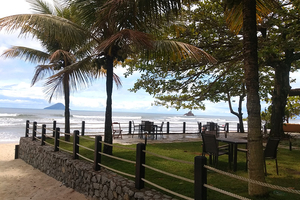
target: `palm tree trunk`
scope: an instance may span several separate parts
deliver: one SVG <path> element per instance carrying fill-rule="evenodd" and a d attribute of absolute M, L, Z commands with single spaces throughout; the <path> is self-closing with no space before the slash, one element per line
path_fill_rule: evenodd
<path fill-rule="evenodd" d="M 70 141 L 70 134 L 69 136 L 70 130 L 70 107 L 69 109 L 70 105 L 69 106 L 70 102 L 70 93 L 69 82 L 69 78 L 67 75 L 64 79 L 64 90 L 65 106 L 65 114 L 64 112 L 65 118 L 65 133 L 67 133 L 69 134 L 65 134 L 65 141 Z"/>
<path fill-rule="evenodd" d="M 113 80 L 113 58 L 109 56 L 108 56 L 106 61 L 107 63 L 107 75 L 106 73 L 107 79 L 106 84 L 107 100 L 106 104 L 105 121 L 105 125 L 104 142 L 110 144 L 112 144 L 112 100 Z M 103 152 L 107 154 L 112 155 L 112 146 L 104 145 L 104 147 Z"/>
<path fill-rule="evenodd" d="M 249 158 L 248 167 L 248 174 L 249 178 L 258 181 L 265 182 L 264 170 L 263 165 L 263 152 L 262 139 L 261 128 L 260 105 L 260 100 L 258 92 L 259 90 L 258 62 L 257 47 L 256 14 L 256 0 L 243 0 L 243 29 L 244 61 L 245 77 L 247 92 L 247 100 L 248 122 L 248 160 Z M 249 195 L 256 195 L 261 196 L 267 194 L 267 188 L 249 182 L 248 187 L 248 191 Z"/>

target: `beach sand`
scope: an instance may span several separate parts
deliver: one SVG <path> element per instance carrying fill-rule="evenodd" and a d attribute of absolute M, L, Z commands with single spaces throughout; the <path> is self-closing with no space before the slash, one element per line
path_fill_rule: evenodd
<path fill-rule="evenodd" d="M 84 195 L 75 191 L 71 188 L 65 187 L 62 183 L 34 168 L 26 163 L 20 159 L 14 159 L 15 153 L 15 144 L 0 144 L 0 199 L 7 200 L 87 200 L 88 198 Z"/>
<path fill-rule="evenodd" d="M 70 188 L 65 187 L 62 183 L 34 168 L 26 163 L 20 159 L 14 159 L 15 153 L 15 144 L 0 144 L 0 199 L 7 200 L 69 200 L 85 200 L 92 199 L 89 197 L 85 197 L 85 195 L 81 194 Z M 193 141 L 200 141 L 200 137 L 196 135 L 169 135 L 164 135 L 164 139 L 154 140 L 149 140 L 148 143 L 159 143 Z M 136 136 L 132 137 L 124 134 L 123 139 L 118 139 L 114 140 L 114 143 L 129 144 L 136 144 L 140 142 L 144 142 L 144 140 L 140 139 Z M 238 133 L 240 138 L 243 134 Z M 230 133 L 230 135 L 235 136 L 234 134 Z"/>

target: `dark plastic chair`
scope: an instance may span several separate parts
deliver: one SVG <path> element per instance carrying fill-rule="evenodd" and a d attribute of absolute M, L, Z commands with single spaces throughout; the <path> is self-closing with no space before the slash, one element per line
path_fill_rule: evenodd
<path fill-rule="evenodd" d="M 162 122 L 160 126 L 157 126 L 157 131 L 160 132 L 161 137 L 163 137 L 163 128 L 164 122 Z"/>
<path fill-rule="evenodd" d="M 278 168 L 277 157 L 277 153 L 278 147 L 280 140 L 279 138 L 269 138 L 267 142 L 266 146 L 264 150 L 264 160 L 265 170 L 265 174 L 267 177 L 266 160 L 267 159 L 274 159 L 276 163 L 276 171 L 278 176 Z"/>
<path fill-rule="evenodd" d="M 141 132 L 140 131 L 140 125 L 135 125 L 134 121 L 132 119 L 133 132 L 132 139 L 135 133 L 135 131 Z"/>
<path fill-rule="evenodd" d="M 229 155 L 229 150 L 228 145 L 225 145 L 221 147 L 219 147 L 218 142 L 216 139 L 216 136 L 213 134 L 206 134 L 202 133 L 203 145 L 203 150 L 202 155 L 208 154 L 208 155 L 212 156 L 213 160 L 213 162 L 215 165 L 216 168 L 218 164 L 218 157 L 222 155 L 228 155 L 228 161 L 230 164 Z"/>

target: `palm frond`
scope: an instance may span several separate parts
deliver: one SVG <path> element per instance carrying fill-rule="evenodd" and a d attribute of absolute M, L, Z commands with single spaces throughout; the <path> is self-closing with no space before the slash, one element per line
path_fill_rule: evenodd
<path fill-rule="evenodd" d="M 116 18 L 120 20 L 128 20 L 127 25 L 130 25 L 131 27 L 120 25 L 124 28 L 133 28 L 138 18 L 142 21 L 147 22 L 145 20 L 149 19 L 154 24 L 160 23 L 159 20 L 164 17 L 168 17 L 169 14 L 172 13 L 176 15 L 180 12 L 181 8 L 182 0 L 171 0 L 173 1 L 165 0 L 138 0 L 134 1 L 118 0 L 108 0 L 101 8 L 99 14 L 101 16 L 102 20 L 107 21 L 112 18 Z"/>
<path fill-rule="evenodd" d="M 4 53 L 0 56 L 7 58 L 18 58 L 23 59 L 32 63 L 44 63 L 48 60 L 50 55 L 47 53 L 35 49 L 19 46 L 14 46 L 3 52 Z"/>
<path fill-rule="evenodd" d="M 181 42 L 168 40 L 159 40 L 161 41 L 156 41 L 155 44 L 154 52 L 149 54 L 151 58 L 151 55 L 154 55 L 154 57 L 149 59 L 152 59 L 156 57 L 159 58 L 169 59 L 171 61 L 180 61 L 183 59 L 193 59 L 200 63 L 201 64 L 206 65 L 207 63 L 211 63 L 216 64 L 217 60 L 209 54 L 207 53 L 203 50 L 199 48 L 189 44 Z"/>
<path fill-rule="evenodd" d="M 44 79 L 44 77 L 50 75 L 50 76 L 54 74 L 55 70 L 54 69 L 56 66 L 52 64 L 48 65 L 40 65 L 36 66 L 35 73 L 32 79 L 31 84 L 32 86 L 39 81 Z"/>
<path fill-rule="evenodd" d="M 49 77 L 47 82 L 45 83 L 44 87 L 44 91 L 49 100 L 50 103 L 52 99 L 55 94 L 56 94 L 57 98 L 59 96 L 64 96 L 64 89 L 63 81 L 65 77 L 66 74 L 62 74 L 62 76 L 57 76 L 54 78 Z"/>
<path fill-rule="evenodd" d="M 47 14 L 19 14 L 21 15 L 16 15 L 5 17 L 0 19 L 0 30 L 5 30 L 11 32 L 20 30 L 20 36 L 26 36 L 30 35 L 33 31 L 39 31 L 42 33 L 47 33 L 51 32 L 52 36 L 59 41 L 65 41 L 66 43 L 77 44 L 79 43 L 78 39 L 86 38 L 88 33 L 80 26 L 68 20 L 61 17 L 56 16 Z M 33 34 L 32 37 L 36 37 Z"/>
<path fill-rule="evenodd" d="M 75 56 L 71 53 L 67 51 L 59 49 L 60 50 L 57 50 L 53 53 L 51 54 L 50 58 L 50 62 L 54 62 L 52 63 L 63 60 L 65 64 L 69 64 L 67 65 L 74 63 L 76 60 Z"/>
<path fill-rule="evenodd" d="M 98 69 L 96 65 L 93 61 L 93 57 L 88 57 L 71 65 L 70 65 L 49 77 L 46 82 L 44 91 L 50 102 L 54 96 L 64 96 L 63 88 L 64 90 L 64 80 L 67 79 L 70 90 L 72 92 L 85 88 L 91 85 L 94 80 L 100 77 L 106 76 L 106 70 L 102 69 Z M 115 73 L 113 78 L 118 88 L 121 84 L 120 79 Z"/>
<path fill-rule="evenodd" d="M 153 48 L 153 40 L 150 35 L 149 35 L 145 33 L 133 30 L 128 29 L 124 29 L 111 36 L 111 37 L 104 41 L 99 45 L 98 50 L 100 52 L 108 52 L 111 48 L 117 44 L 120 48 L 125 48 L 131 45 L 134 46 L 139 49 L 149 49 Z"/>
<path fill-rule="evenodd" d="M 51 5 L 45 1 L 43 0 L 26 0 L 30 5 L 31 9 L 37 13 L 42 14 L 53 14 L 53 9 Z"/>
<path fill-rule="evenodd" d="M 238 34 L 240 31 L 243 25 L 243 16 L 242 12 L 243 8 L 242 1 L 241 1 L 237 4 L 229 4 L 231 5 L 226 4 L 225 6 L 225 10 L 226 20 L 229 27 L 234 33 Z M 271 13 L 274 8 L 278 6 L 278 4 L 273 0 L 256 0 L 256 18 L 258 23 L 259 23 L 264 19 L 262 18 L 266 16 L 270 13 Z"/>

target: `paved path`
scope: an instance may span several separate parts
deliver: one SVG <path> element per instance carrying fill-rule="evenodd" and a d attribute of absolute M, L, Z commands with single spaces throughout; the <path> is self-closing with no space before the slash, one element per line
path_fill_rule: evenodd
<path fill-rule="evenodd" d="M 163 137 L 160 135 L 158 135 L 158 139 L 156 140 L 157 139 L 151 140 L 153 139 L 147 139 L 147 143 L 166 143 L 183 142 L 198 141 L 202 141 L 201 136 L 197 134 L 164 134 Z M 123 135 L 122 138 L 117 138 L 113 140 L 113 143 L 117 143 L 126 145 L 142 143 L 145 142 L 145 139 L 140 139 L 137 134 L 132 137 L 131 135 Z M 247 138 L 247 133 L 230 133 L 232 132 L 228 133 L 227 137 L 234 137 L 243 138 Z M 224 133 L 220 133 L 220 137 L 225 137 Z"/>

